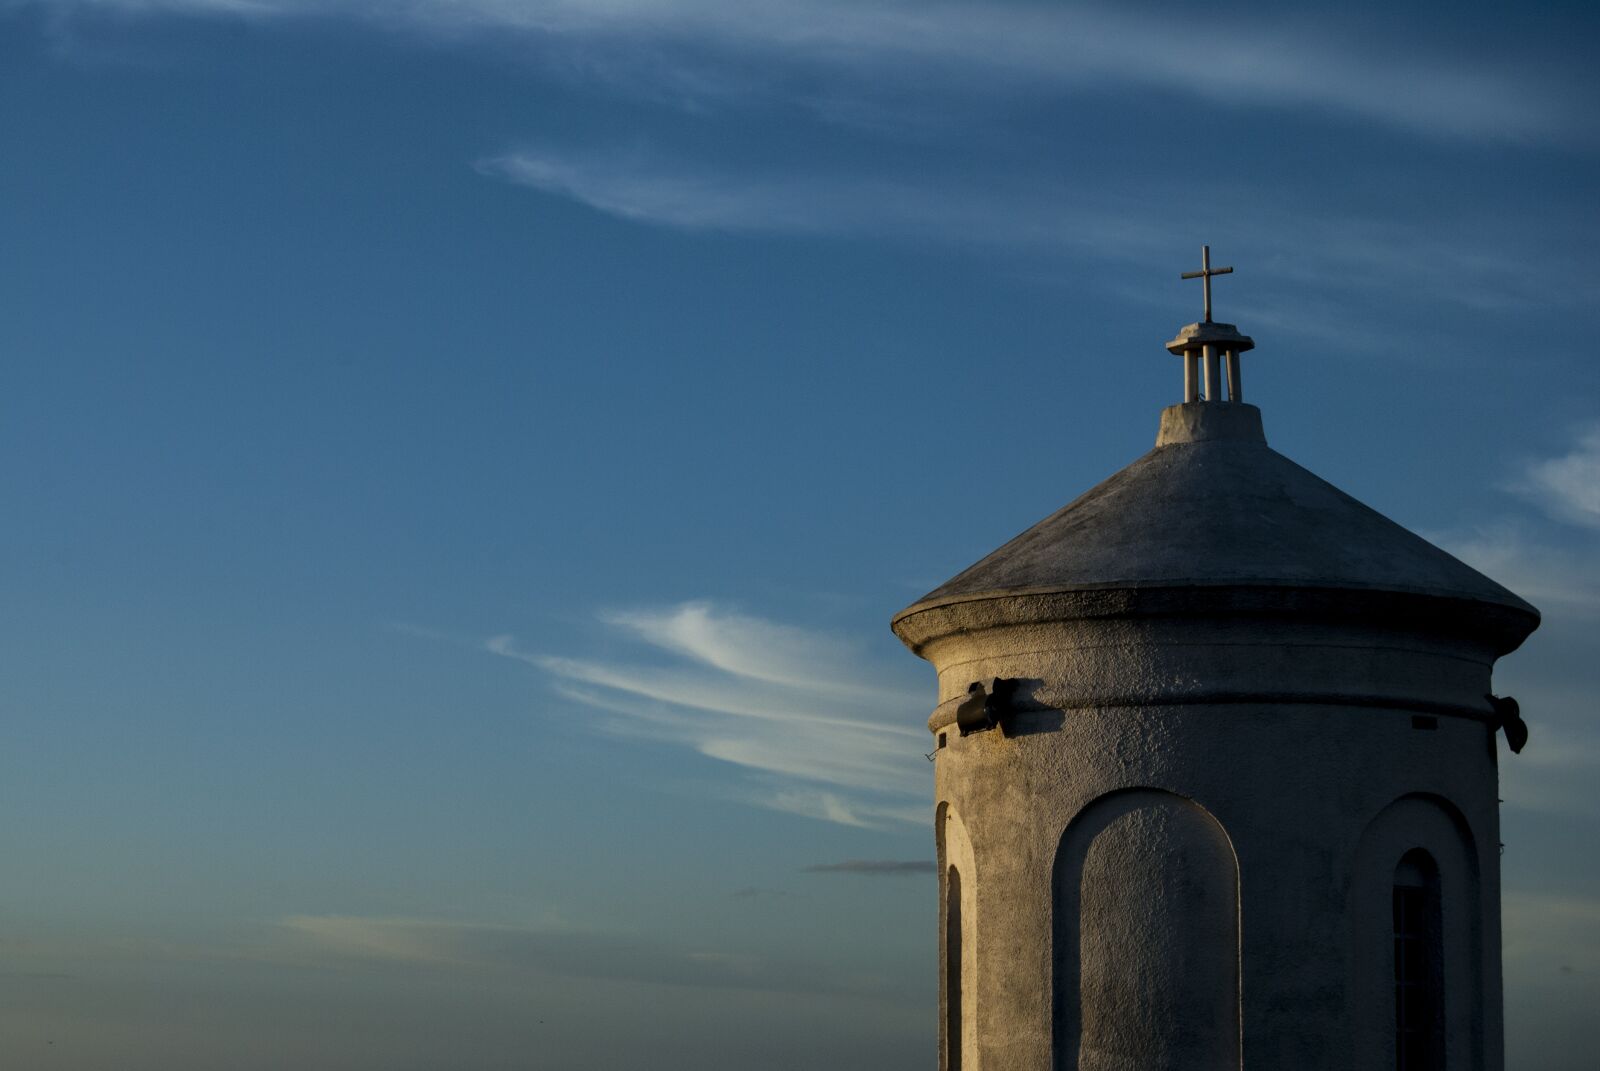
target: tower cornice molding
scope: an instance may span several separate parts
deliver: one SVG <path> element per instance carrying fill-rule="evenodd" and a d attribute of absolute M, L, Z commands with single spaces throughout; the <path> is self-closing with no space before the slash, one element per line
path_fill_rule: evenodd
<path fill-rule="evenodd" d="M 1288 581 L 1263 583 L 1224 582 L 1137 586 L 1109 584 L 1063 588 L 1010 589 L 925 600 L 904 610 L 891 621 L 896 635 L 917 655 L 928 658 L 928 649 L 942 639 L 1009 627 L 1160 618 L 1298 621 L 1310 624 L 1353 624 L 1380 632 L 1419 632 L 1478 644 L 1497 657 L 1516 649 L 1539 624 L 1539 614 L 1524 604 L 1487 602 L 1478 594 L 1449 595 L 1432 591 L 1309 585 Z"/>

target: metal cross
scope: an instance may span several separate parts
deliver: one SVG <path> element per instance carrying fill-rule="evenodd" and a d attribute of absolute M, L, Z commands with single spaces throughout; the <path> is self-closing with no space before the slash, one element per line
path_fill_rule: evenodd
<path fill-rule="evenodd" d="M 1217 275 L 1232 273 L 1234 269 L 1230 266 L 1213 269 L 1210 264 L 1210 256 L 1209 245 L 1204 245 L 1202 256 L 1202 270 L 1197 272 L 1187 272 L 1182 274 L 1181 279 L 1186 279 L 1202 278 L 1203 288 L 1204 310 L 1204 322 L 1212 322 L 1211 277 Z"/>

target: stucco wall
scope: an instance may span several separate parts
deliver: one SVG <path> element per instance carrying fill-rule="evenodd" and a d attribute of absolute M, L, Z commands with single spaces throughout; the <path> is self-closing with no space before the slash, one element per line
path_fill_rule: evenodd
<path fill-rule="evenodd" d="M 929 639 L 924 651 L 940 669 L 942 695 L 959 700 L 972 680 L 993 675 L 1022 679 L 1021 709 L 1002 728 L 962 737 L 936 713 L 936 787 L 942 814 L 958 813 L 974 883 L 963 887 L 963 922 L 976 960 L 963 970 L 965 1020 L 973 1034 L 963 1069 L 1250 1067 L 1311 1069 L 1385 1066 L 1373 1047 L 1393 1032 L 1392 960 L 1365 955 L 1392 921 L 1383 890 L 1406 846 L 1425 846 L 1445 870 L 1450 924 L 1451 1066 L 1500 1071 L 1496 773 L 1492 729 L 1470 712 L 1488 690 L 1492 654 L 1467 640 L 1377 622 L 1364 630 L 1345 618 L 1329 623 L 1301 620 L 1034 621 L 1022 626 L 950 630 Z M 1236 859 L 1236 923 L 1231 931 L 1217 923 L 1229 859 Z M 1166 1016 L 1151 1001 L 1166 1001 L 1172 1019 L 1127 1029 L 1141 1015 Z M 1109 813 L 1114 819 L 1085 843 L 1069 832 L 1098 826 Z M 1078 873 L 1077 901 L 1060 883 Z M 947 817 L 942 857 L 954 855 Z M 1178 1061 L 1186 1043 L 1204 1058 Z M 1141 702 L 1107 703 L 1116 690 Z M 1142 799 L 1143 815 L 1116 811 Z"/>

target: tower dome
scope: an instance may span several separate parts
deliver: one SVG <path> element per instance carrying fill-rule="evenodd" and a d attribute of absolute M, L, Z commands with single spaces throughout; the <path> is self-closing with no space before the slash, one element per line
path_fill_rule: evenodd
<path fill-rule="evenodd" d="M 1492 665 L 1538 627 L 1538 611 L 1513 593 L 1267 447 L 1259 409 L 1242 401 L 1239 359 L 1255 343 L 1211 312 L 1209 251 L 1202 268 L 1207 314 L 1166 346 L 1184 361 L 1184 401 L 1162 411 L 1156 448 L 894 616 L 894 632 L 939 671 L 939 700 L 932 714 L 941 899 L 941 1068 L 1174 1071 L 1261 1066 L 1309 1069 L 1502 1067 L 1496 729 L 1518 749 L 1527 735 L 1511 702 L 1492 695 Z"/>
<path fill-rule="evenodd" d="M 1538 612 L 1507 589 L 1266 446 L 1259 409 L 1249 404 L 1219 406 L 1197 401 L 1165 409 L 1154 449 L 945 583 L 898 616 L 899 621 L 940 604 L 1009 594 L 1230 587 L 1365 590 L 1480 603 L 1503 610 L 1494 619 L 1532 627 Z"/>
<path fill-rule="evenodd" d="M 1538 611 L 1509 590 L 1268 447 L 1257 406 L 1194 400 L 1162 411 L 1156 448 L 994 551 L 895 616 L 893 629 L 916 651 L 937 633 L 940 623 L 968 617 L 977 606 L 957 615 L 953 606 L 999 600 L 1024 616 L 1081 611 L 1087 615 L 1196 612 L 1307 612 L 1313 605 L 1360 614 L 1400 613 L 1433 617 L 1440 628 L 1474 633 L 1502 654 L 1514 649 L 1539 623 Z"/>

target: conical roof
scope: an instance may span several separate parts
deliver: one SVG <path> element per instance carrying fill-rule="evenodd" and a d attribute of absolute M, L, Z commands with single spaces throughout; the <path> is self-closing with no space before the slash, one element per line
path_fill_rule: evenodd
<path fill-rule="evenodd" d="M 1007 596 L 1115 589 L 1250 587 L 1344 589 L 1424 595 L 1491 604 L 1528 617 L 1523 635 L 1537 625 L 1538 611 L 1511 591 L 1267 447 L 1257 407 L 1241 403 L 1191 402 L 1164 410 L 1157 447 L 928 594 L 896 617 L 896 624 L 916 613 L 952 603 Z"/>

